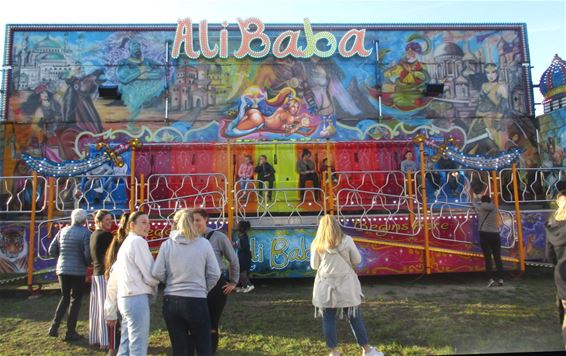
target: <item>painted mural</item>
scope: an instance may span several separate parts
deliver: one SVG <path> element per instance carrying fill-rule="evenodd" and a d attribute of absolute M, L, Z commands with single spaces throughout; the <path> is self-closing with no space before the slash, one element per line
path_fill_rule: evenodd
<path fill-rule="evenodd" d="M 25 223 L 11 222 L 13 223 L 4 223 L 0 224 L 0 274 L 6 274 L 23 273 L 27 272 L 28 260 L 27 262 L 28 250 L 28 229 Z"/>
<path fill-rule="evenodd" d="M 379 222 L 375 232 L 359 230 L 369 226 L 353 221 L 346 224 L 345 231 L 357 240 L 357 245 L 364 260 L 358 268 L 360 275 L 419 274 L 424 270 L 423 236 L 404 237 L 400 235 L 395 235 L 395 231 L 403 232 L 409 229 L 408 222 L 387 226 L 386 222 Z M 249 234 L 252 253 L 252 277 L 302 277 L 315 275 L 310 266 L 310 246 L 316 233 L 316 229 L 299 229 L 288 228 L 276 230 L 252 229 Z M 480 253 L 475 218 L 459 229 L 455 228 L 455 220 L 447 219 L 432 227 L 431 246 L 433 250 L 431 254 L 433 272 L 438 273 L 452 272 L 483 271 L 483 262 L 482 258 L 435 252 L 434 248 L 456 249 L 461 252 Z M 0 275 L 9 275 L 27 272 L 29 238 L 28 234 L 29 222 L 0 222 Z M 545 240 L 544 223 L 547 218 L 547 213 L 543 212 L 522 213 L 523 221 L 523 232 L 526 260 L 531 261 L 540 261 L 544 259 Z M 34 280 L 43 281 L 56 279 L 52 272 L 56 261 L 48 256 L 47 249 L 60 226 L 55 223 L 49 235 L 46 222 L 38 222 L 35 229 L 40 231 L 39 250 L 34 251 L 34 270 L 37 274 Z M 152 252 L 157 254 L 162 238 L 170 234 L 169 227 L 163 228 L 154 220 L 148 239 Z M 508 231 L 502 229 L 503 256 L 516 257 L 516 249 L 513 244 L 513 235 Z M 416 248 L 390 246 L 370 241 L 380 241 L 413 244 Z M 517 265 L 507 264 L 506 268 L 515 269 Z M 454 233 L 458 233 L 458 242 L 454 241 Z"/>
<path fill-rule="evenodd" d="M 363 25 L 363 43 L 367 56 L 357 55 L 345 57 L 337 52 L 329 57 L 314 55 L 304 58 L 288 55 L 278 59 L 270 53 L 258 58 L 235 58 L 230 51 L 225 58 L 192 58 L 182 55 L 175 59 L 170 55 L 175 33 L 174 26 L 150 27 L 23 27 L 14 26 L 10 29 L 6 62 L 13 67 L 5 83 L 9 92 L 4 107 L 7 122 L 3 143 L 3 176 L 24 175 L 27 169 L 21 163 L 21 153 L 58 161 L 84 158 L 89 152 L 88 145 L 102 140 L 125 141 L 137 136 L 144 142 L 223 142 L 229 140 L 277 140 L 328 139 L 342 141 L 404 139 L 422 131 L 433 137 L 454 136 L 461 149 L 469 153 L 488 154 L 518 146 L 524 149 L 523 164 L 535 166 L 539 161 L 531 118 L 532 104 L 528 73 L 522 65 L 528 61 L 524 26 L 474 25 L 437 27 L 424 25 L 396 26 Z M 241 40 L 237 26 L 210 26 L 207 33 L 213 46 L 226 30 L 229 34 L 224 43 L 231 52 L 237 50 Z M 300 34 L 278 43 L 284 46 L 294 39 L 296 48 L 307 47 L 309 40 L 300 26 L 286 26 Z M 345 38 L 349 27 L 341 26 L 312 26 L 315 35 L 324 29 L 338 38 Z M 267 25 L 264 33 L 273 41 L 280 31 Z M 440 93 L 429 93 L 430 84 L 442 84 Z M 320 53 L 325 46 L 322 42 L 315 43 L 314 53 Z M 114 91 L 114 95 L 101 97 L 101 88 Z M 250 51 L 259 45 L 252 43 Z"/>

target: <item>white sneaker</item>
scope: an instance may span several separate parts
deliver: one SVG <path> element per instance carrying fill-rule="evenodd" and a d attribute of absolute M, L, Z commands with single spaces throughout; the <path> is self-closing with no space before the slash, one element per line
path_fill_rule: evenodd
<path fill-rule="evenodd" d="M 238 287 L 235 289 L 236 293 L 240 293 L 245 292 L 246 288 Z"/>
<path fill-rule="evenodd" d="M 102 187 L 97 187 L 93 189 L 94 191 L 94 192 L 98 193 L 102 193 L 104 191 Z"/>
<path fill-rule="evenodd" d="M 367 351 L 364 350 L 362 354 L 364 356 L 384 356 L 384 353 L 379 351 L 374 347 L 373 346 Z"/>
<path fill-rule="evenodd" d="M 245 288 L 243 292 L 246 293 L 248 293 L 255 289 L 256 288 L 252 285 L 249 285 L 249 286 Z"/>

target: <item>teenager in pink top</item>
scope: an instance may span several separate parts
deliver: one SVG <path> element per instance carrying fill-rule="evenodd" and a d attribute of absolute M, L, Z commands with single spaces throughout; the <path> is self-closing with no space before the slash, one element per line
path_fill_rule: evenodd
<path fill-rule="evenodd" d="M 238 170 L 238 179 L 241 183 L 240 188 L 246 190 L 248 187 L 247 181 L 252 180 L 254 172 L 254 167 L 252 161 L 251 156 L 246 154 L 244 157 L 244 162 L 241 163 Z M 244 191 L 243 197 L 246 197 L 248 193 L 247 191 Z"/>

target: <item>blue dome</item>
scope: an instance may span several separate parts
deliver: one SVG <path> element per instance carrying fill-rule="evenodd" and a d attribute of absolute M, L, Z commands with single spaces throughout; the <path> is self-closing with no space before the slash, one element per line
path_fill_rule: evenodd
<path fill-rule="evenodd" d="M 545 101 L 558 99 L 566 95 L 566 61 L 563 60 L 556 54 L 550 66 L 542 75 L 540 81 L 540 86 L 539 88 L 545 99 Z"/>
<path fill-rule="evenodd" d="M 47 34 L 46 38 L 39 42 L 35 45 L 35 49 L 40 51 L 43 49 L 47 50 L 48 49 L 59 49 L 62 47 L 61 46 L 57 41 L 53 40 Z"/>

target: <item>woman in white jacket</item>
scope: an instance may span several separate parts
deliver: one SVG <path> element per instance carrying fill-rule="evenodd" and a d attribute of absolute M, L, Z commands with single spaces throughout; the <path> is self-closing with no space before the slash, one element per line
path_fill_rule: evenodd
<path fill-rule="evenodd" d="M 135 212 L 130 215 L 128 221 L 129 233 L 119 250 L 116 261 L 112 267 L 107 288 L 107 296 L 105 302 L 105 318 L 112 327 L 117 318 L 116 310 L 119 310 L 122 317 L 121 327 L 122 327 L 120 344 L 117 355 L 147 355 L 150 321 L 149 297 L 154 294 L 159 281 L 152 276 L 151 271 L 154 261 L 145 238 L 149 231 L 149 218 L 144 212 Z"/>
<path fill-rule="evenodd" d="M 323 319 L 323 331 L 327 347 L 331 350 L 330 356 L 340 355 L 337 346 L 336 320 L 337 314 L 341 319 L 345 313 L 358 344 L 363 348 L 362 355 L 378 356 L 383 354 L 368 344 L 368 338 L 359 307 L 362 300 L 361 286 L 353 266 L 361 263 L 361 256 L 351 237 L 343 233 L 335 217 L 331 215 L 326 215 L 321 218 L 315 239 L 311 245 L 311 267 L 317 271 L 313 289 L 313 304 L 315 308 L 315 317 L 322 315 Z"/>

